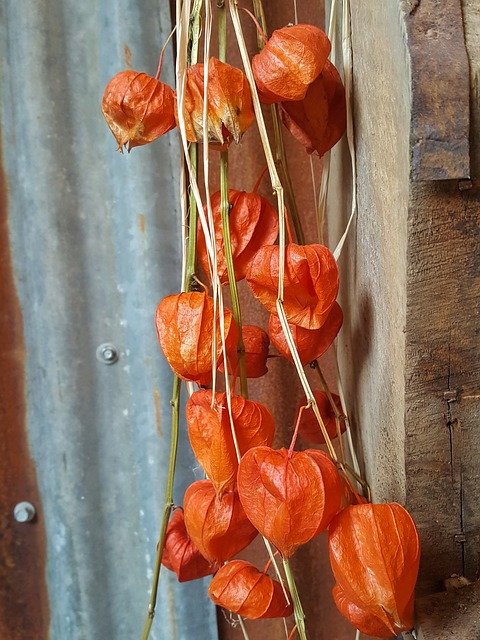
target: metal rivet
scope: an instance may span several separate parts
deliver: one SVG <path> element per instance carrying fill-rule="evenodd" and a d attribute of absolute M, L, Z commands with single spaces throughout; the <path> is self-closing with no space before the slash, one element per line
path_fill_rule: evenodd
<path fill-rule="evenodd" d="M 119 356 L 117 348 L 113 344 L 109 343 L 105 343 L 98 346 L 96 352 L 96 356 L 98 360 L 104 364 L 111 365 L 118 361 Z"/>
<path fill-rule="evenodd" d="M 17 504 L 14 508 L 13 513 L 15 521 L 22 523 L 31 521 L 35 517 L 36 513 L 35 507 L 29 502 L 24 501 Z"/>

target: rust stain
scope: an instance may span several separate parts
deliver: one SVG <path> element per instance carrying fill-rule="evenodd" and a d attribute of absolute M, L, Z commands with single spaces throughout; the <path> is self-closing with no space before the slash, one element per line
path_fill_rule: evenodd
<path fill-rule="evenodd" d="M 22 315 L 15 288 L 9 245 L 6 184 L 3 171 L 0 165 L 0 297 L 1 301 L 0 310 L 0 478 L 0 638 L 7 640 L 24 640 L 28 638 L 43 640 L 48 638 L 49 614 L 48 598 L 45 577 L 45 536 L 43 517 L 34 466 L 29 452 L 25 424 L 25 352 Z M 15 522 L 12 514 L 15 503 L 26 499 L 35 505 L 37 515 L 32 522 L 22 524 Z"/>
<path fill-rule="evenodd" d="M 142 234 L 145 234 L 146 219 L 144 214 L 139 214 L 138 217 L 138 223 L 139 229 Z"/>
<path fill-rule="evenodd" d="M 154 407 L 155 413 L 155 417 L 156 429 L 159 436 L 162 436 L 161 415 L 161 399 L 159 390 L 156 387 L 153 392 Z"/>
<path fill-rule="evenodd" d="M 124 50 L 124 56 L 125 66 L 129 68 L 133 67 L 132 66 L 132 54 L 131 50 L 127 44 L 125 43 L 123 48 Z"/>

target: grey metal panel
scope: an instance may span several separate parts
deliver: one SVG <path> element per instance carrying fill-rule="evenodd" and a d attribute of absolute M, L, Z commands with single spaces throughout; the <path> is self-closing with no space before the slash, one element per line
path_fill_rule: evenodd
<path fill-rule="evenodd" d="M 147 602 L 168 454 L 171 373 L 156 343 L 153 316 L 159 299 L 180 287 L 180 243 L 177 189 L 178 151 L 175 131 L 126 157 L 120 155 L 99 111 L 103 87 L 112 75 L 124 67 L 125 44 L 131 49 L 134 67 L 154 74 L 159 51 L 170 30 L 168 3 L 162 1 L 106 0 L 2 0 L 1 6 L 1 52 L 3 154 L 9 190 L 11 237 L 16 280 L 24 316 L 27 351 L 27 392 L 29 437 L 42 496 L 47 534 L 47 558 L 52 640 L 132 640 L 139 637 Z M 207 596 L 204 580 L 181 586 L 166 570 L 162 575 L 157 618 L 151 638 L 217 638 L 215 612 Z M 175 499 L 181 503 L 184 488 L 199 474 L 183 435 Z M 119 362 L 108 367 L 95 359 L 96 347 L 102 342 L 113 342 L 120 351 Z M 171 57 L 166 57 L 164 78 L 172 81 Z"/>

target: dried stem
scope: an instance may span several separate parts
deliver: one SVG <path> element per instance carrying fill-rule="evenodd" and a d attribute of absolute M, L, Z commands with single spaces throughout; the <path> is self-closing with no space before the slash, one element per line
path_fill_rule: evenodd
<path fill-rule="evenodd" d="M 298 634 L 301 640 L 307 640 L 305 621 L 305 617 L 297 589 L 295 581 L 288 559 L 283 558 L 283 564 L 286 577 L 292 599 L 292 601 L 294 608 L 294 616 Z"/>

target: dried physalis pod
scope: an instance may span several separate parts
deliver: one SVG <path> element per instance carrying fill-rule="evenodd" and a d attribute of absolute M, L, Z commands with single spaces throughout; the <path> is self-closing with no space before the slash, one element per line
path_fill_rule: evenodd
<path fill-rule="evenodd" d="M 289 327 L 302 364 L 305 365 L 312 362 L 323 355 L 331 345 L 339 332 L 343 323 L 343 313 L 339 304 L 336 301 L 331 308 L 322 326 L 318 329 L 308 329 L 289 323 Z M 268 329 L 269 336 L 273 346 L 279 351 L 281 355 L 293 362 L 293 358 L 283 331 L 279 318 L 276 314 L 270 314 Z"/>
<path fill-rule="evenodd" d="M 186 418 L 190 442 L 194 453 L 218 493 L 233 489 L 236 483 L 238 460 L 232 432 L 226 393 L 216 393 L 212 400 L 212 390 L 201 390 L 192 394 L 186 404 Z M 274 420 L 266 405 L 234 395 L 230 399 L 234 433 L 241 456 L 250 448 L 261 445 L 271 445 L 274 435 Z"/>
<path fill-rule="evenodd" d="M 241 70 L 219 60 L 215 58 L 210 58 L 208 68 L 207 115 L 207 134 L 208 142 L 222 149 L 230 144 L 233 139 L 238 144 L 243 134 L 254 121 L 254 114 L 251 93 L 247 78 Z M 188 68 L 187 73 L 184 100 L 184 116 L 187 139 L 191 142 L 203 142 L 204 72 L 204 63 L 198 63 Z"/>
<path fill-rule="evenodd" d="M 281 113 L 283 122 L 292 135 L 305 147 L 308 153 L 317 152 L 320 158 L 339 141 L 346 129 L 346 106 L 344 86 L 337 70 L 331 62 L 327 61 L 322 72 L 310 86 L 303 100 L 296 102 L 284 102 L 281 106 Z"/>
<path fill-rule="evenodd" d="M 248 619 L 254 619 L 284 617 L 291 615 L 293 611 L 292 605 L 287 601 L 281 584 L 266 574 L 261 572 L 252 564 L 243 560 L 233 560 L 221 567 L 212 580 L 208 592 L 210 597 L 215 604 Z"/>
<path fill-rule="evenodd" d="M 267 333 L 259 327 L 254 325 L 242 325 L 242 334 L 245 352 L 245 369 L 247 378 L 256 378 L 261 377 L 268 372 L 267 364 L 270 341 Z M 240 372 L 238 353 L 232 353 L 228 360 L 228 367 L 229 373 L 238 376 Z M 219 367 L 220 371 L 224 371 L 222 360 Z"/>
<path fill-rule="evenodd" d="M 252 63 L 252 68 L 261 101 L 267 104 L 291 100 L 299 100 L 303 99 L 308 88 L 322 71 L 331 49 L 330 41 L 322 30 L 312 25 L 304 24 L 299 24 L 279 29 L 273 32 L 270 38 L 261 52 L 254 56 Z"/>
<path fill-rule="evenodd" d="M 195 381 L 202 385 L 208 384 L 211 379 L 212 365 L 212 346 L 214 322 L 214 300 L 204 292 L 186 292 L 165 297 L 158 305 L 155 318 L 158 339 L 166 359 L 175 373 L 185 379 Z M 238 339 L 238 330 L 232 314 L 229 310 L 225 308 L 224 313 L 225 341 L 227 354 L 236 352 Z M 222 350 L 219 316 L 216 318 L 217 358 L 219 358 Z"/>
<path fill-rule="evenodd" d="M 124 147 L 129 151 L 134 147 L 149 143 L 156 139 L 176 126 L 174 111 L 175 94 L 171 87 L 144 73 L 131 70 L 125 70 L 114 76 L 107 85 L 102 100 L 102 111 L 107 123 L 117 142 L 120 152 Z"/>
<path fill-rule="evenodd" d="M 334 464 L 323 452 L 312 450 L 297 452 L 284 449 L 276 450 L 266 446 L 261 446 L 249 450 L 241 459 L 238 471 L 238 490 L 245 513 L 258 530 L 277 547 L 283 557 L 289 558 L 299 546 L 307 542 L 326 528 L 340 507 L 342 488 L 340 477 Z"/>
<path fill-rule="evenodd" d="M 184 497 L 184 506 L 185 524 L 189 535 L 204 557 L 211 562 L 220 564 L 231 558 L 251 543 L 258 533 L 245 514 L 236 491 L 226 492 L 218 496 L 210 480 L 201 480 L 195 482 L 188 487 Z"/>
<path fill-rule="evenodd" d="M 230 189 L 229 194 L 229 227 L 231 248 L 236 281 L 245 278 L 248 265 L 255 254 L 263 245 L 271 244 L 275 241 L 278 234 L 278 215 L 274 207 L 264 198 L 256 193 L 250 193 Z M 211 195 L 211 204 L 213 213 L 217 259 L 217 273 L 222 284 L 228 283 L 227 266 L 224 251 L 221 212 L 221 196 L 219 191 Z M 199 220 L 197 246 L 199 260 L 205 274 L 209 275 L 209 262 L 203 230 Z"/>
<path fill-rule="evenodd" d="M 177 508 L 173 513 L 168 524 L 162 558 L 162 564 L 167 568 L 175 573 L 179 582 L 184 582 L 194 580 L 215 573 L 218 569 L 218 565 L 211 563 L 204 558 L 187 533 L 185 525 L 183 509 Z"/>
<path fill-rule="evenodd" d="M 299 432 L 303 439 L 312 444 L 325 444 L 325 439 L 313 410 L 311 406 L 303 409 L 299 419 Z M 331 440 L 338 436 L 336 417 L 335 412 L 327 395 L 324 391 L 316 390 L 313 393 L 322 419 L 328 435 Z M 346 427 L 339 395 L 332 394 L 333 401 L 340 415 L 339 424 L 340 432 L 343 433 Z M 301 408 L 307 406 L 307 400 L 305 395 L 298 405 L 297 415 Z"/>
<path fill-rule="evenodd" d="M 300 245 L 291 243 L 286 246 L 285 262 L 283 308 L 289 322 L 307 329 L 319 329 L 325 322 L 337 296 L 339 284 L 338 268 L 334 256 L 327 247 L 318 244 Z M 262 247 L 255 255 L 249 266 L 246 277 L 254 295 L 271 313 L 275 313 L 278 293 L 278 283 L 280 252 L 277 245 Z"/>
<path fill-rule="evenodd" d="M 331 565 L 337 584 L 350 602 L 379 619 L 394 635 L 413 628 L 413 609 L 412 600 L 419 567 L 420 549 L 418 534 L 414 522 L 409 514 L 401 505 L 394 503 L 385 504 L 359 504 L 350 506 L 342 510 L 334 519 L 329 528 L 329 553 Z"/>
<path fill-rule="evenodd" d="M 332 590 L 333 599 L 340 613 L 362 633 L 368 636 L 380 638 L 394 638 L 403 631 L 400 629 L 394 632 L 375 616 L 354 604 L 347 598 L 345 594 L 339 586 L 336 584 Z"/>

